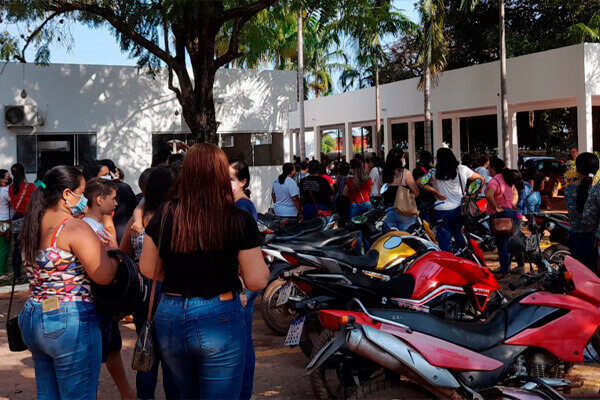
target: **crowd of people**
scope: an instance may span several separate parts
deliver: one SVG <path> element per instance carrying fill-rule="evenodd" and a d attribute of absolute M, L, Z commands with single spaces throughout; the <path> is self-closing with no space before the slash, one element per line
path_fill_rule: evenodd
<path fill-rule="evenodd" d="M 261 253 L 256 210 L 249 197 L 250 168 L 243 162 L 230 162 L 218 146 L 199 144 L 190 148 L 186 155 L 173 155 L 165 162 L 143 172 L 138 181 L 141 191 L 136 197 L 130 186 L 122 180 L 123 173 L 109 160 L 87 162 L 81 166 L 57 166 L 48 171 L 33 184 L 27 182 L 23 165 L 15 164 L 10 171 L 0 170 L 1 218 L 8 227 L 0 238 L 1 271 L 6 272 L 10 246 L 13 241 L 13 270 L 16 281 L 29 281 L 30 295 L 19 316 L 21 335 L 33 357 L 38 398 L 95 399 L 101 366 L 104 362 L 123 399 L 154 399 L 159 367 L 163 374 L 163 387 L 167 398 L 234 398 L 249 399 L 252 395 L 255 357 L 252 342 L 252 308 L 257 292 L 266 286 L 269 272 Z M 156 304 L 141 303 L 131 317 L 139 334 L 149 309 L 155 308 L 154 325 L 159 357 L 148 372 L 137 372 L 135 387 L 128 381 L 121 352 L 122 341 L 117 317 L 98 310 L 94 303 L 94 285 L 112 285 L 120 260 L 109 255 L 109 251 L 118 249 L 132 258 L 150 286 L 156 280 Z"/>
<path fill-rule="evenodd" d="M 23 339 L 32 354 L 35 368 L 38 398 L 95 398 L 101 366 L 104 362 L 123 399 L 153 399 L 161 367 L 166 398 L 252 398 L 255 357 L 252 342 L 252 312 L 257 293 L 265 287 L 270 273 L 262 257 L 260 236 L 256 225 L 257 211 L 249 196 L 250 170 L 243 161 L 229 161 L 223 151 L 211 144 L 192 145 L 185 156 L 177 154 L 141 174 L 138 181 L 141 192 L 136 195 L 112 160 L 90 161 L 81 166 L 56 166 L 29 184 L 22 164 L 15 164 L 9 170 L 0 170 L 0 275 L 8 272 L 10 258 L 15 282 L 29 282 L 30 296 L 18 317 Z M 502 159 L 481 155 L 476 158 L 476 167 L 459 162 L 451 148 L 439 148 L 435 155 L 423 150 L 415 167 L 410 170 L 405 152 L 393 148 L 384 159 L 375 155 L 365 158 L 358 155 L 348 163 L 328 160 L 286 163 L 272 186 L 273 211 L 278 217 L 300 221 L 338 213 L 341 225 L 376 206 L 386 207 L 385 223 L 391 228 L 405 231 L 416 222 L 416 212 L 403 212 L 394 206 L 400 192 L 416 197 L 417 210 L 426 210 L 422 218 L 443 221 L 436 231 L 440 249 L 450 251 L 452 239 L 460 246 L 464 220 L 462 205 L 468 183 L 478 179 L 485 183 L 480 196 L 487 199 L 487 212 L 494 218 L 511 219 L 516 231 L 523 216 L 539 211 L 544 179 L 533 163 L 526 163 L 521 170 L 508 169 Z M 149 372 L 138 372 L 134 387 L 127 379 L 121 350 L 122 341 L 117 318 L 95 309 L 92 284 L 106 285 L 112 282 L 120 262 L 108 252 L 117 249 L 130 256 L 150 285 L 156 280 L 156 304 L 143 304 L 131 315 L 138 334 L 143 328 L 148 308 L 155 309 L 154 323 L 159 355 Z M 574 176 L 565 190 L 565 201 L 571 224 L 570 249 L 573 256 L 597 273 L 600 208 L 600 186 L 592 184 L 599 169 L 598 157 L 589 152 L 576 155 Z M 508 254 L 508 234 L 495 234 L 500 264 L 499 279 L 510 273 L 513 255 L 518 268 L 524 266 L 523 256 Z"/>

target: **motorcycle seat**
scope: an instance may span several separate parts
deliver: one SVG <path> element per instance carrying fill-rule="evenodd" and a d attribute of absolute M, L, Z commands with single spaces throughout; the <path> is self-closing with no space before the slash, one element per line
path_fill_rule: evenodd
<path fill-rule="evenodd" d="M 344 244 L 350 242 L 357 237 L 357 232 L 349 232 L 345 229 L 338 229 L 334 230 L 329 230 L 319 231 L 300 236 L 284 243 L 287 245 L 302 243 L 307 244 L 317 249 L 323 247 Z"/>
<path fill-rule="evenodd" d="M 325 221 L 321 218 L 311 220 L 302 222 L 289 227 L 282 228 L 282 230 L 276 234 L 276 240 L 288 240 L 306 234 L 320 230 L 325 226 Z"/>
<path fill-rule="evenodd" d="M 505 340 L 507 320 L 506 315 L 502 310 L 495 311 L 486 321 L 480 322 L 465 322 L 444 320 L 431 314 L 421 312 L 397 310 L 370 310 L 369 312 L 378 317 L 408 326 L 415 331 L 423 333 L 458 345 L 478 352 L 489 348 Z"/>
<path fill-rule="evenodd" d="M 359 256 L 349 255 L 341 251 L 332 251 L 328 252 L 326 256 L 349 265 L 358 269 L 365 270 L 372 270 L 376 268 L 378 263 L 379 257 L 379 253 L 375 250 L 369 250 L 365 255 Z"/>
<path fill-rule="evenodd" d="M 362 273 L 358 273 L 354 274 L 344 274 L 354 285 L 371 291 L 383 297 L 391 297 L 410 298 L 414 290 L 415 281 L 411 274 L 401 274 L 387 281 L 369 277 Z"/>

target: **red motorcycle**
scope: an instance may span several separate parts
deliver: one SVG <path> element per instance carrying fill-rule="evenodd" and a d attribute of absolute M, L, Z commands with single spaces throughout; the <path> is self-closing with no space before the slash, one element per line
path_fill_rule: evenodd
<path fill-rule="evenodd" d="M 357 300 L 362 312 L 322 310 L 318 314 L 323 326 L 336 334 L 325 342 L 307 368 L 312 376 L 322 370 L 322 365 L 338 363 L 341 376 L 348 373 L 348 361 L 353 360 L 354 365 L 377 365 L 384 373 L 387 379 L 376 379 L 377 373 L 371 368 L 370 381 L 364 375 L 355 380 L 355 398 L 373 398 L 428 399 L 434 398 L 469 399 L 563 399 L 557 391 L 578 386 L 565 378 L 573 363 L 583 362 L 583 351 L 600 326 L 600 280 L 574 259 L 567 257 L 563 271 L 552 270 L 526 279 L 520 284 L 540 283 L 556 292 L 567 291 L 570 295 L 539 291 L 527 292 L 514 298 L 495 312 L 485 322 L 464 322 L 444 320 L 427 313 L 398 310 L 368 310 Z M 346 396 L 351 386 L 345 381 Z"/>

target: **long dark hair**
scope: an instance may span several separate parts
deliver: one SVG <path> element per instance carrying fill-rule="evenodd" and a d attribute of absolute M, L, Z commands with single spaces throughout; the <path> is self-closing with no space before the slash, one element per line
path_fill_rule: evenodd
<path fill-rule="evenodd" d="M 13 189 L 13 195 L 17 195 L 20 190 L 21 184 L 26 181 L 25 171 L 24 167 L 21 163 L 17 163 L 11 166 L 11 173 L 13 176 L 13 181 L 12 185 Z"/>
<path fill-rule="evenodd" d="M 284 182 L 287 177 L 294 169 L 294 165 L 291 163 L 284 163 L 282 169 L 282 173 L 278 178 L 278 182 L 283 185 Z"/>
<path fill-rule="evenodd" d="M 497 173 L 501 174 L 504 180 L 507 185 L 511 186 L 515 185 L 515 178 L 512 170 L 506 168 L 505 162 L 501 158 L 495 157 L 490 160 L 490 167 L 495 169 Z"/>
<path fill-rule="evenodd" d="M 174 209 L 173 213 L 172 250 L 178 253 L 191 253 L 199 250 L 210 251 L 222 250 L 231 241 L 239 239 L 243 224 L 243 212 L 235 207 L 229 172 L 229 162 L 225 153 L 216 146 L 208 143 L 194 144 L 188 151 L 184 159 L 180 175 L 171 190 L 170 195 Z M 166 212 L 171 212 L 172 204 L 168 204 Z"/>
<path fill-rule="evenodd" d="M 83 178 L 83 174 L 78 168 L 71 166 L 56 166 L 49 170 L 44 176 L 43 180 L 45 188 L 39 187 L 33 192 L 24 218 L 22 230 L 20 236 L 21 250 L 27 263 L 35 263 L 36 253 L 39 249 L 40 239 L 40 229 L 41 221 L 48 208 L 55 207 L 62 199 L 63 191 L 68 188 L 73 191 L 77 189 L 81 184 Z"/>
<path fill-rule="evenodd" d="M 577 172 L 585 175 L 582 179 L 577 191 L 577 210 L 582 213 L 589 194 L 589 190 L 592 185 L 594 177 L 599 168 L 599 161 L 597 156 L 592 153 L 585 152 L 578 155 L 575 162 Z"/>
<path fill-rule="evenodd" d="M 394 179 L 397 170 L 401 170 L 404 166 L 404 154 L 402 150 L 398 149 L 392 149 L 388 154 L 383 172 L 382 174 L 384 183 L 392 183 Z"/>
<path fill-rule="evenodd" d="M 144 213 L 146 215 L 156 212 L 160 205 L 167 201 L 168 193 L 174 182 L 174 177 L 175 175 L 173 166 L 161 166 L 155 168 L 151 171 L 146 185 Z"/>
<path fill-rule="evenodd" d="M 350 161 L 350 167 L 353 173 L 353 185 L 361 188 L 369 178 L 369 176 L 366 172 L 363 167 L 363 162 L 360 160 L 355 158 Z"/>
<path fill-rule="evenodd" d="M 437 162 L 435 168 L 435 180 L 454 180 L 457 175 L 457 170 L 459 163 L 451 149 L 447 148 L 439 148 L 436 154 Z"/>
<path fill-rule="evenodd" d="M 248 197 L 252 194 L 248 188 L 250 183 L 250 173 L 248 165 L 243 161 L 232 161 L 231 166 L 236 172 L 237 180 L 242 181 L 247 180 L 243 187 L 244 194 Z M 283 183 L 280 181 L 281 185 Z"/>

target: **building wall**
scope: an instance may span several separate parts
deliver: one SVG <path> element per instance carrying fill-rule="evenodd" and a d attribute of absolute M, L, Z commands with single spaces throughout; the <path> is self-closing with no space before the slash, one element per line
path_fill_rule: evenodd
<path fill-rule="evenodd" d="M 57 64 L 44 67 L 27 64 L 8 63 L 0 75 L 0 108 L 4 116 L 4 105 L 32 104 L 38 106 L 38 113 L 45 119 L 45 125 L 32 128 L 8 129 L 0 122 L 0 168 L 6 168 L 17 161 L 17 134 L 56 134 L 95 133 L 97 137 L 97 158 L 110 158 L 125 171 L 127 181 L 137 190 L 137 176 L 152 163 L 152 134 L 163 133 L 177 133 L 187 130 L 181 116 L 181 108 L 173 93 L 168 89 L 164 72 L 154 78 L 135 67 Z M 296 73 L 292 71 L 252 71 L 229 69 L 218 71 L 214 92 L 218 119 L 221 123 L 218 132 L 283 132 L 287 138 L 288 126 L 288 111 L 296 107 Z M 24 100 L 20 94 L 24 88 L 28 94 Z"/>

